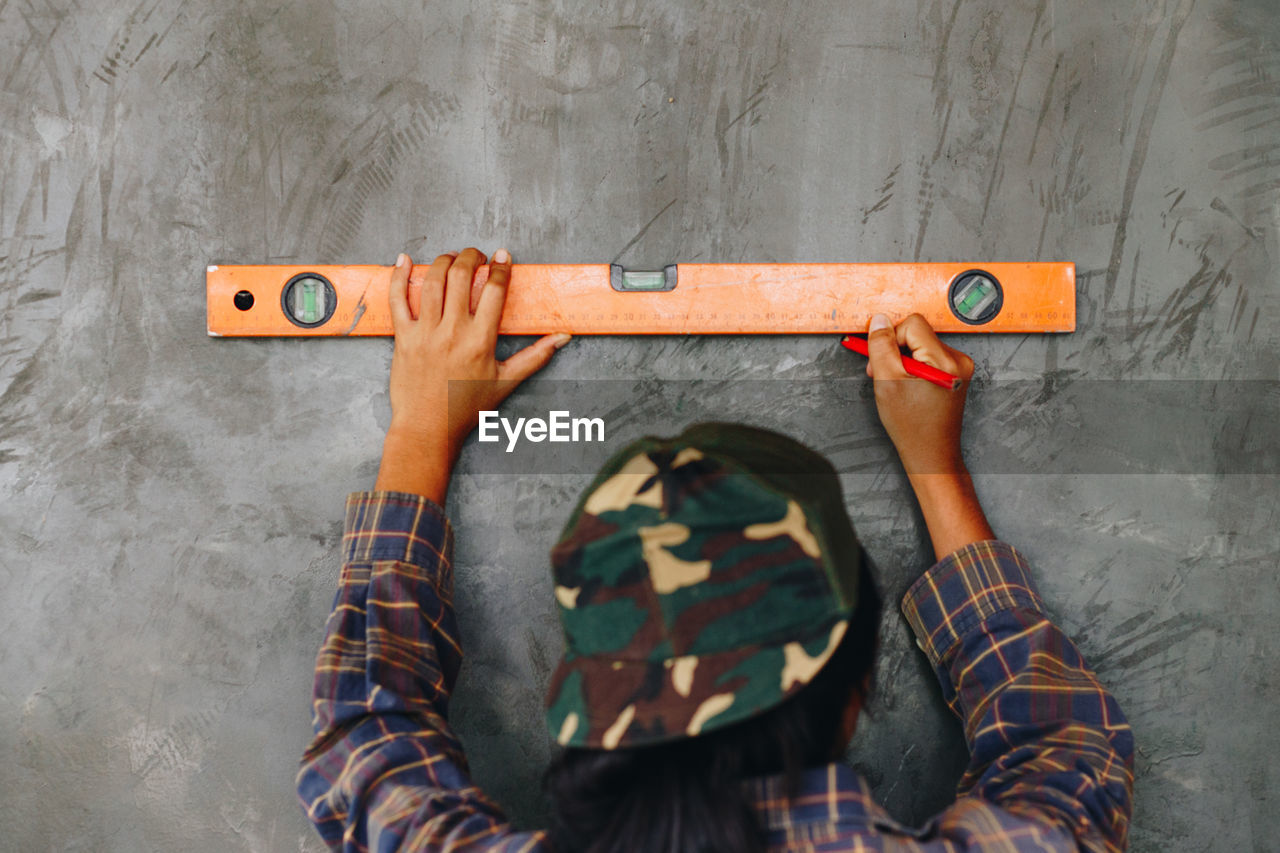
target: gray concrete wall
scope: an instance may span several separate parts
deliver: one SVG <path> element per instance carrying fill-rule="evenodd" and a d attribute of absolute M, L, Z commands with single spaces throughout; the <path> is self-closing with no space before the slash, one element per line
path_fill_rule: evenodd
<path fill-rule="evenodd" d="M 0 0 L 0 777 L 0 848 L 15 850 L 318 850 L 291 787 L 308 731 L 310 670 L 334 590 L 344 494 L 372 484 L 387 416 L 388 341 L 212 340 L 204 335 L 203 267 L 210 262 L 390 262 L 401 249 L 420 259 L 472 243 L 532 262 L 806 261 L 1073 260 L 1079 268 L 1076 334 L 953 338 L 979 362 L 966 440 L 995 529 L 1035 560 L 1048 600 L 1130 714 L 1139 743 L 1133 850 L 1266 850 L 1274 843 L 1277 739 L 1277 428 L 1280 321 L 1280 20 L 1274 0 L 810 2 L 411 3 Z M 923 531 L 867 396 L 861 363 L 829 338 L 576 340 L 510 405 L 535 414 L 550 394 L 608 420 L 611 442 L 713 416 L 787 429 L 832 455 L 844 473 L 850 511 L 894 597 L 928 564 Z M 476 444 L 466 450 L 449 503 L 458 531 L 458 603 L 468 657 L 453 714 L 481 781 L 528 827 L 545 813 L 535 783 L 548 751 L 539 702 L 559 645 L 544 555 L 600 450 L 506 461 Z M 878 697 L 850 756 L 897 816 L 918 821 L 948 800 L 963 748 L 900 618 L 886 614 Z"/>

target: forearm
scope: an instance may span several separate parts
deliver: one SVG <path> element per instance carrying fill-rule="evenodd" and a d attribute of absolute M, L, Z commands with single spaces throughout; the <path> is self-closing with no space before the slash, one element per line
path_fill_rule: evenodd
<path fill-rule="evenodd" d="M 449 694 L 462 661 L 452 603 L 451 528 L 439 507 L 412 495 L 376 492 L 354 494 L 348 502 L 342 574 L 337 598 L 317 661 L 313 698 L 315 737 L 304 755 L 296 786 L 308 816 L 327 843 L 335 846 L 346 839 L 347 849 L 363 849 L 377 840 L 383 845 L 412 838 L 430 850 L 464 846 L 460 839 L 502 838 L 510 832 L 501 811 L 470 783 L 464 752 L 447 723 Z"/>
<path fill-rule="evenodd" d="M 978 500 L 970 474 L 962 466 L 949 473 L 909 473 L 908 477 L 924 517 L 935 553 L 935 559 L 939 560 L 968 544 L 995 538 Z"/>
<path fill-rule="evenodd" d="M 384 439 L 382 458 L 374 490 L 400 492 L 423 496 L 444 507 L 453 463 L 456 453 L 444 431 L 420 432 L 393 425 Z"/>
<path fill-rule="evenodd" d="M 1049 619 L 1023 613 L 992 621 L 991 646 L 998 646 L 1016 675 L 1006 681 L 989 669 L 956 659 L 950 670 L 966 712 L 966 737 L 970 744 L 971 763 L 958 789 L 995 803 L 1013 813 L 1032 818 L 1046 818 L 1073 834 L 1083 850 L 1123 851 L 1132 810 L 1134 741 L 1126 718 L 1067 637 Z M 1026 658 L 1007 654 L 1011 636 L 1025 641 Z"/>
<path fill-rule="evenodd" d="M 1123 713 L 1062 631 L 1047 618 L 1026 561 L 1004 541 L 981 541 L 949 554 L 913 585 L 903 602 L 904 612 L 937 675 L 947 703 L 962 718 L 971 762 L 958 791 L 996 804 L 1009 812 L 1062 827 L 1087 850 L 1122 850 L 1132 804 L 1133 737 Z"/>
<path fill-rule="evenodd" d="M 446 715 L 448 697 L 462 660 L 452 602 L 452 530 L 441 508 L 412 494 L 367 492 L 348 497 L 343 545 L 344 558 L 337 595 L 317 661 L 314 694 L 317 734 L 321 739 L 366 714 L 381 711 L 412 713 L 424 711 Z"/>

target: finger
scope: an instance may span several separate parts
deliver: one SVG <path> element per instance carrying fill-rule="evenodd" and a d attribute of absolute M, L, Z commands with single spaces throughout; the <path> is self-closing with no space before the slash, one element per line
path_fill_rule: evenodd
<path fill-rule="evenodd" d="M 443 317 L 447 319 L 460 320 L 470 315 L 470 301 L 472 284 L 476 268 L 486 260 L 485 256 L 475 248 L 467 248 L 455 258 L 447 273 L 447 282 L 445 287 Z"/>
<path fill-rule="evenodd" d="M 953 373 L 957 365 L 951 357 L 948 348 L 938 338 L 928 321 L 921 315 L 917 313 L 909 316 L 897 326 L 897 341 L 900 346 L 905 346 L 910 350 L 911 356 L 917 360 Z"/>
<path fill-rule="evenodd" d="M 499 249 L 495 254 L 490 266 L 488 278 L 480 293 L 479 301 L 475 313 L 476 320 L 485 332 L 491 346 L 496 343 L 502 312 L 505 305 L 511 270 L 511 258 L 506 249 Z"/>
<path fill-rule="evenodd" d="M 870 321 L 868 329 L 869 375 L 879 379 L 907 378 L 908 374 L 903 366 L 897 338 L 893 327 L 887 316 L 877 313 Z"/>
<path fill-rule="evenodd" d="M 506 387 L 503 394 L 504 399 L 521 382 L 545 366 L 551 359 L 557 350 L 565 345 L 573 337 L 566 333 L 557 333 L 544 336 L 537 341 L 514 354 L 509 358 L 498 365 L 498 380 L 509 381 L 510 385 Z"/>
<path fill-rule="evenodd" d="M 410 324 L 416 315 L 411 306 L 408 297 L 408 282 L 412 267 L 409 257 L 405 254 L 401 253 L 391 271 L 389 291 L 389 303 L 393 326 L 393 330 L 398 334 Z"/>
<path fill-rule="evenodd" d="M 426 317 L 434 324 L 439 322 L 442 312 L 446 274 L 455 257 L 455 253 L 445 253 L 436 257 L 430 266 L 418 291 L 420 305 L 418 317 Z"/>

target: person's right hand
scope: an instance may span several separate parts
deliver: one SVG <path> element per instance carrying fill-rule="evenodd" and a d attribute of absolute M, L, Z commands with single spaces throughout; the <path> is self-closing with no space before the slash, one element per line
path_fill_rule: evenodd
<path fill-rule="evenodd" d="M 965 399 L 974 364 L 969 356 L 942 343 L 923 316 L 913 313 L 895 327 L 884 314 L 877 314 L 870 322 L 868 332 L 869 360 L 866 373 L 874 379 L 874 391 L 879 417 L 896 448 L 908 474 L 953 474 L 965 470 L 959 445 Z M 911 357 L 960 377 L 962 383 L 955 390 L 945 390 L 927 381 L 909 375 L 903 365 L 900 350 L 904 346 L 909 348 Z"/>

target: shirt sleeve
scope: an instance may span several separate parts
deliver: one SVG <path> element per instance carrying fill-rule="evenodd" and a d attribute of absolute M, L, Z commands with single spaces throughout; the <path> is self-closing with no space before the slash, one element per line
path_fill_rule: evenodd
<path fill-rule="evenodd" d="M 306 813 L 330 848 L 346 851 L 525 851 L 542 850 L 542 834 L 515 834 L 500 809 L 470 782 L 464 751 L 447 723 L 448 700 L 462 660 L 452 600 L 452 528 L 440 507 L 424 497 L 394 492 L 365 492 L 348 497 L 339 588 L 316 664 L 313 699 L 315 737 L 304 753 L 296 785 Z"/>
<path fill-rule="evenodd" d="M 942 687 L 945 700 L 962 721 L 971 759 L 958 791 L 957 817 L 973 814 L 974 799 L 992 803 L 1010 815 L 1065 831 L 1085 850 L 1118 851 L 1125 847 L 1132 802 L 1134 744 L 1129 724 L 1110 693 L 1099 682 L 1069 638 L 1047 616 L 1023 556 L 1000 540 L 969 544 L 943 559 L 913 585 L 904 598 L 903 610 Z"/>

